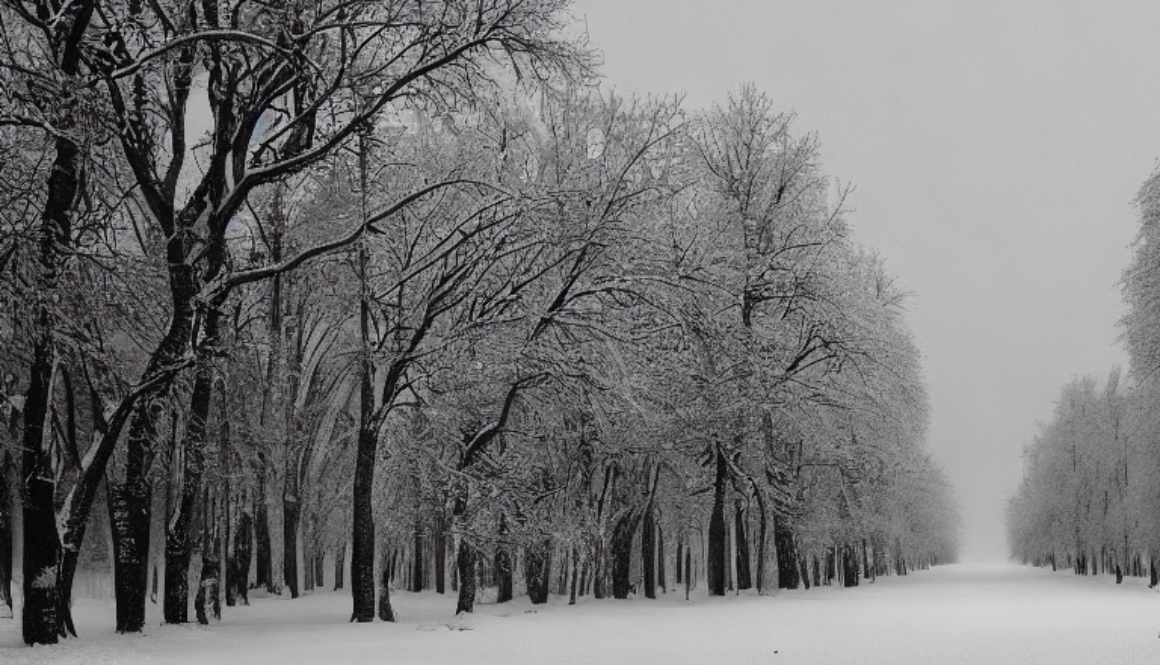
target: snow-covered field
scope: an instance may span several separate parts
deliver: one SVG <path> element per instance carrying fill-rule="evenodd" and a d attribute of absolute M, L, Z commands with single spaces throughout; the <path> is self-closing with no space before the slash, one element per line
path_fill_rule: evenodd
<path fill-rule="evenodd" d="M 1070 665 L 1160 663 L 1160 595 L 1133 579 L 1118 587 L 1110 577 L 1089 578 L 1018 567 L 957 565 L 849 589 L 821 588 L 766 597 L 696 598 L 688 604 L 675 593 L 662 600 L 591 601 L 569 608 L 565 598 L 552 598 L 550 605 L 533 608 L 524 598 L 504 605 L 482 605 L 466 620 L 453 619 L 454 597 L 400 592 L 394 595 L 398 624 L 348 625 L 349 597 L 340 593 L 322 593 L 292 601 L 279 598 L 257 599 L 251 607 L 227 608 L 226 621 L 209 627 L 155 625 L 146 636 L 125 637 L 113 634 L 111 604 L 88 602 L 78 604 L 76 615 L 81 637 L 54 647 L 30 649 L 21 645 L 17 621 L 0 620 L 0 663 L 245 663 L 339 663 L 532 664 L 539 665 L 609 663 L 654 664 L 708 663 L 713 665 L 866 663 L 935 665 L 949 663 Z"/>

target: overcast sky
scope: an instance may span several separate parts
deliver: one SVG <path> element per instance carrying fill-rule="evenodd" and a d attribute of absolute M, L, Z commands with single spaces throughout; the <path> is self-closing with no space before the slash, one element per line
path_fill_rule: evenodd
<path fill-rule="evenodd" d="M 964 519 L 964 560 L 1006 558 L 1002 507 L 1021 476 L 1021 450 L 1051 413 L 1060 388 L 1075 375 L 1105 373 L 1127 359 L 1116 337 L 1123 306 L 1116 283 L 1129 258 L 1136 223 L 1132 199 L 1160 155 L 1160 4 L 1149 2 L 836 1 L 698 0 L 574 0 L 574 14 L 587 22 L 591 42 L 603 52 L 606 82 L 623 93 L 684 93 L 691 108 L 722 100 L 735 85 L 752 80 L 785 109 L 797 110 L 799 129 L 819 132 L 825 172 L 855 186 L 853 224 L 858 240 L 881 251 L 902 284 L 914 293 L 908 319 L 924 353 L 932 408 L 930 447 L 955 484 Z"/>

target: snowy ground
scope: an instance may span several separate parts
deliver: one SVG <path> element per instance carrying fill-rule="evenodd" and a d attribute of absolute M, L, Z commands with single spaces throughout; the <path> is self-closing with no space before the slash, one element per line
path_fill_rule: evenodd
<path fill-rule="evenodd" d="M 555 596 L 547 607 L 534 608 L 523 599 L 508 604 L 477 606 L 477 614 L 462 621 L 451 618 L 455 599 L 428 594 L 395 593 L 398 624 L 348 625 L 349 599 L 345 594 L 323 593 L 293 601 L 277 598 L 255 600 L 251 607 L 230 608 L 225 622 L 210 626 L 154 626 L 146 636 L 124 637 L 112 633 L 112 605 L 92 602 L 77 604 L 77 623 L 83 637 L 54 647 L 29 649 L 21 645 L 17 621 L 0 620 L 0 663 L 245 663 L 307 663 L 560 664 L 617 663 L 678 665 L 682 663 L 763 664 L 1015 664 L 1160 663 L 1160 595 L 1133 579 L 1118 588 L 1109 577 L 1090 578 L 1010 566 L 959 565 L 879 582 L 850 590 L 823 588 L 765 597 L 696 598 L 688 604 L 674 593 L 662 600 L 588 601 L 572 608 Z"/>

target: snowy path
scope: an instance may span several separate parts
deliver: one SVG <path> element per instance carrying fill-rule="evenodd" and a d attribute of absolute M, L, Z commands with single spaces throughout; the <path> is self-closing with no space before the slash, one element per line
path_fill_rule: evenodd
<path fill-rule="evenodd" d="M 1118 588 L 1109 577 L 1090 578 L 1010 566 L 962 566 L 947 567 L 848 590 L 822 588 L 767 597 L 679 600 L 675 593 L 663 600 L 593 601 L 569 608 L 563 598 L 535 611 L 523 600 L 501 606 L 485 605 L 462 624 L 450 618 L 454 598 L 397 593 L 394 601 L 402 621 L 397 624 L 350 625 L 343 621 L 350 609 L 347 595 L 326 593 L 297 600 L 257 600 L 252 607 L 231 609 L 226 622 L 210 627 L 154 627 L 148 637 L 121 637 L 111 633 L 112 606 L 85 603 L 77 609 L 78 626 L 85 638 L 47 649 L 20 647 L 17 623 L 0 619 L 0 663 L 300 663 L 571 664 L 790 664 L 873 663 L 938 665 L 943 663 L 1016 664 L 1160 663 L 1160 595 L 1133 579 Z"/>

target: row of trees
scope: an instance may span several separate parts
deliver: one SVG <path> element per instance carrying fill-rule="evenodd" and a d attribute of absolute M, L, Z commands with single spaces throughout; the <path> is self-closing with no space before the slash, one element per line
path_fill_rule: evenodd
<path fill-rule="evenodd" d="M 651 598 L 672 569 L 689 586 L 703 578 L 710 593 L 831 582 L 911 569 L 954 558 L 956 522 L 947 484 L 922 448 L 928 414 L 918 354 L 902 321 L 902 297 L 877 258 L 850 240 L 840 193 L 819 170 L 816 139 L 793 132 L 791 118 L 749 87 L 708 113 L 686 113 L 676 100 L 625 100 L 591 87 L 592 55 L 565 38 L 564 2 L 548 0 L 272 3 L 10 0 L 1 7 L 0 235 L 0 402 L 5 424 L 0 470 L 0 592 L 8 602 L 13 545 L 20 547 L 23 637 L 31 645 L 74 633 L 70 610 L 78 570 L 112 564 L 119 632 L 141 631 L 150 590 L 160 596 L 166 622 L 185 623 L 191 603 L 203 623 L 255 587 L 296 595 L 322 583 L 327 559 L 341 588 L 349 565 L 353 621 L 392 620 L 391 585 L 457 591 L 457 612 L 471 612 L 481 581 L 503 602 L 519 591 L 542 603 L 551 591 L 623 598 L 635 587 Z"/>
<path fill-rule="evenodd" d="M 1160 174 L 1155 174 L 1143 185 L 1137 199 L 1141 222 L 1133 257 L 1121 284 L 1128 310 L 1121 323 L 1131 365 L 1125 380 L 1116 368 L 1102 385 L 1093 377 L 1078 378 L 1064 388 L 1053 416 L 1024 452 L 1024 478 L 1008 505 L 1007 525 L 1012 556 L 1034 565 L 1071 568 L 1078 574 L 1114 573 L 1119 583 L 1124 575 L 1149 576 L 1153 586 L 1160 582 L 1160 495 L 1155 480 L 1160 469 L 1160 449 L 1153 443 L 1160 438 L 1160 425 L 1153 407 L 1160 395 L 1157 371 L 1160 358 L 1160 335 L 1156 323 L 1160 276 Z"/>

